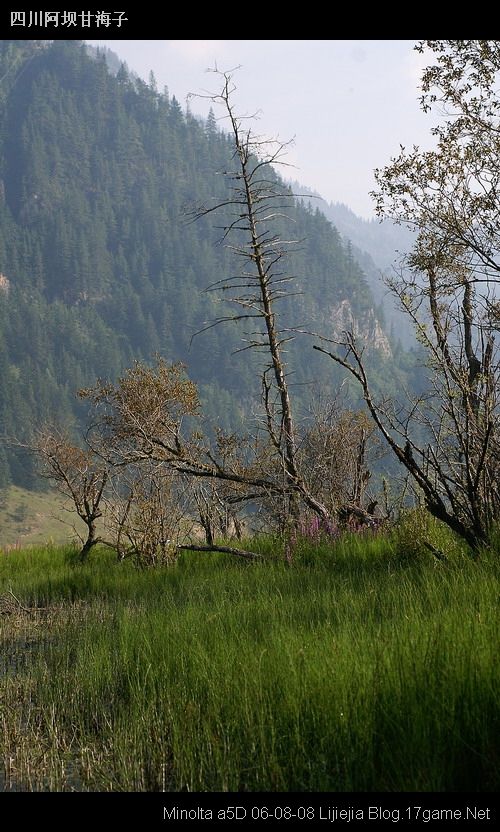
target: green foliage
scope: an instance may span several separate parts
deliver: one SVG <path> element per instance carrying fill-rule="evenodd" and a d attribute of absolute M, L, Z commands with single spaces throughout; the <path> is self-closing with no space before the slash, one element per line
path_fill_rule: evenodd
<path fill-rule="evenodd" d="M 403 259 L 400 271 L 387 281 L 392 294 L 398 298 L 414 328 L 417 340 L 422 346 L 431 382 L 423 397 L 409 396 L 406 406 L 391 408 L 371 401 L 367 381 L 362 381 L 368 406 L 393 451 L 423 495 L 429 511 L 467 541 L 474 551 L 487 542 L 500 515 L 500 493 L 497 486 L 500 475 L 500 403 L 499 399 L 500 355 L 495 337 L 498 330 L 497 287 L 500 270 L 499 245 L 500 170 L 498 148 L 500 98 L 496 82 L 500 68 L 500 41 L 474 40 L 422 41 L 414 48 L 430 62 L 422 73 L 421 107 L 425 113 L 436 109 L 439 118 L 430 131 L 435 140 L 432 150 L 423 151 L 415 144 L 409 151 L 401 145 L 400 152 L 385 168 L 375 171 L 377 190 L 373 194 L 377 212 L 417 231 L 411 251 Z M 353 346 L 357 366 L 360 370 L 363 362 Z M 422 433 L 415 437 L 415 425 Z"/>
<path fill-rule="evenodd" d="M 112 790 L 487 791 L 499 788 L 500 762 L 497 749 L 499 698 L 497 557 L 435 566 L 431 560 L 407 560 L 396 553 L 392 541 L 379 537 L 366 551 L 357 540 L 347 538 L 333 548 L 312 552 L 292 568 L 274 560 L 248 565 L 213 555 L 183 555 L 171 570 L 137 571 L 127 562 L 119 564 L 105 551 L 95 552 L 87 565 L 73 565 L 70 549 L 16 552 L 0 558 L 0 597 L 11 601 L 2 638 L 8 671 L 0 674 L 1 715 L 0 754 L 15 774 L 11 787 Z M 15 614 L 9 589 L 30 612 Z M 273 541 L 262 539 L 258 549 L 272 553 Z M 21 632 L 24 649 L 23 662 L 16 652 Z"/>
<path fill-rule="evenodd" d="M 444 524 L 431 515 L 423 506 L 403 510 L 393 532 L 396 551 L 406 558 L 430 557 L 430 553 L 433 549 L 445 557 L 460 557 L 469 551 L 466 543 L 456 535 Z"/>

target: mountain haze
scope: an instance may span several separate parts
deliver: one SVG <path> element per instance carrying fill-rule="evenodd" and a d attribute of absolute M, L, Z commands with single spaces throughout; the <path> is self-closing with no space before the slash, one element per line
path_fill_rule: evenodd
<path fill-rule="evenodd" d="M 387 219 L 382 222 L 376 219 L 368 220 L 358 216 L 346 204 L 328 202 L 313 190 L 296 181 L 292 181 L 289 185 L 302 203 L 318 210 L 329 219 L 347 244 L 351 246 L 352 253 L 362 269 L 377 306 L 378 316 L 386 322 L 387 330 L 397 332 L 397 338 L 405 348 L 414 347 L 416 343 L 413 331 L 409 326 L 407 317 L 400 309 L 397 301 L 390 293 L 384 281 L 385 277 L 392 274 L 402 256 L 411 249 L 414 239 L 410 230 Z"/>

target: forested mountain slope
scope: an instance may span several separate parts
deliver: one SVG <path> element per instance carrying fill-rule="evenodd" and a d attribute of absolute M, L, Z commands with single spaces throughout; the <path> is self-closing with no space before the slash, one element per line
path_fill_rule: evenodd
<path fill-rule="evenodd" d="M 394 272 L 404 255 L 412 248 L 414 236 L 410 230 L 402 225 L 398 225 L 386 219 L 382 222 L 375 218 L 368 220 L 356 215 L 346 204 L 328 202 L 313 190 L 296 181 L 290 181 L 290 186 L 303 204 L 321 212 L 334 226 L 351 248 L 352 254 L 361 267 L 376 304 L 377 313 L 384 321 L 386 330 L 391 333 L 393 341 L 399 341 L 406 348 L 416 346 L 415 335 L 407 317 L 400 309 L 398 300 L 391 294 L 385 282 L 386 277 L 394 276 Z"/>
<path fill-rule="evenodd" d="M 231 164 L 231 144 L 212 117 L 205 123 L 183 111 L 176 99 L 131 76 L 123 66 L 115 76 L 109 73 L 104 57 L 90 57 L 81 41 L 3 41 L 0 50 L 0 436 L 26 437 L 32 425 L 54 420 L 70 422 L 81 415 L 74 391 L 99 377 L 114 378 L 135 359 L 150 360 L 157 351 L 169 360 L 186 362 L 191 377 L 198 382 L 208 412 L 219 424 L 235 427 L 255 411 L 260 393 L 254 358 L 232 354 L 240 345 L 241 332 L 233 325 L 214 328 L 192 340 L 192 336 L 210 320 L 229 310 L 203 289 L 236 269 L 211 220 L 189 222 L 185 211 L 195 203 L 224 196 L 225 181 L 217 172 Z M 374 310 L 373 297 L 361 268 L 331 223 L 319 212 L 295 203 L 290 210 L 294 237 L 303 242 L 287 263 L 291 273 L 298 276 L 296 290 L 302 292 L 280 306 L 283 326 L 299 326 L 330 334 L 350 325 L 352 318 L 372 344 L 371 368 L 383 378 L 385 361 L 391 361 L 391 347 Z M 332 391 L 339 379 L 331 362 L 319 361 L 305 335 L 290 346 L 289 365 L 303 401 L 313 382 Z M 30 459 L 4 443 L 0 447 L 0 486 L 11 480 L 26 487 L 34 483 Z"/>

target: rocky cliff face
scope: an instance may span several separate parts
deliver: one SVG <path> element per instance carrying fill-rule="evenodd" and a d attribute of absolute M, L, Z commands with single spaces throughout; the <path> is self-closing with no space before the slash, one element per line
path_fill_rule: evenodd
<path fill-rule="evenodd" d="M 335 339 L 342 340 L 344 332 L 351 331 L 357 339 L 365 345 L 368 350 L 377 350 L 385 358 L 392 358 L 392 351 L 389 341 L 378 320 L 373 309 L 369 309 L 362 317 L 355 317 L 351 304 L 348 299 L 344 299 L 337 306 L 331 307 L 329 317 L 332 329 L 330 337 Z"/>
<path fill-rule="evenodd" d="M 10 282 L 8 278 L 4 275 L 0 273 L 0 292 L 6 295 L 10 294 L 9 293 L 10 287 Z"/>

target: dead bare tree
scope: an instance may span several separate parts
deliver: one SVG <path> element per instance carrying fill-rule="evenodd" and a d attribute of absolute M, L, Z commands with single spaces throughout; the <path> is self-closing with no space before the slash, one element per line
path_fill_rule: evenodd
<path fill-rule="evenodd" d="M 207 326 L 215 326 L 227 321 L 250 322 L 256 328 L 245 333 L 245 345 L 239 351 L 256 350 L 265 355 L 262 377 L 262 398 L 265 414 L 264 423 L 268 441 L 279 461 L 278 469 L 284 471 L 284 486 L 292 516 L 298 513 L 297 499 L 323 518 L 328 519 L 328 510 L 307 486 L 298 466 L 297 435 L 284 358 L 284 346 L 293 336 L 280 330 L 277 320 L 276 304 L 285 296 L 290 296 L 289 283 L 294 279 L 282 271 L 282 261 L 299 240 L 284 238 L 278 230 L 279 223 L 287 219 L 286 210 L 292 205 L 292 193 L 275 175 L 273 166 L 282 164 L 286 146 L 283 142 L 261 139 L 245 126 L 243 118 L 237 115 L 232 100 L 235 87 L 230 73 L 218 73 L 222 80 L 221 92 L 209 98 L 213 105 L 221 106 L 232 136 L 234 168 L 223 173 L 229 182 L 228 196 L 224 200 L 200 206 L 192 213 L 193 220 L 203 218 L 215 212 L 223 216 L 223 224 L 219 226 L 225 246 L 245 264 L 240 273 L 217 281 L 209 290 L 224 293 L 226 299 L 241 309 L 235 315 L 223 317 Z M 283 482 L 273 482 L 272 492 L 283 490 Z"/>
<path fill-rule="evenodd" d="M 475 553 L 487 541 L 500 517 L 500 424 L 499 411 L 500 357 L 495 340 L 499 319 L 496 287 L 500 274 L 500 139 L 499 101 L 496 81 L 500 67 L 500 41 L 426 41 L 416 47 L 421 53 L 430 48 L 436 61 L 424 71 L 422 106 L 426 112 L 438 101 L 447 115 L 446 121 L 432 130 L 438 142 L 435 151 L 405 150 L 384 169 L 376 172 L 379 190 L 375 195 L 378 212 L 419 231 L 413 250 L 404 260 L 401 271 L 388 283 L 412 323 L 427 356 L 428 388 L 424 394 L 406 401 L 376 401 L 372 393 L 363 358 L 363 346 L 347 332 L 340 351 L 332 352 L 323 346 L 315 346 L 345 368 L 359 381 L 370 413 L 389 446 L 421 490 L 429 511 L 467 541 Z"/>

